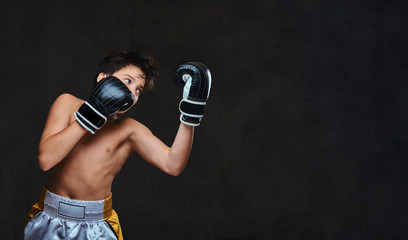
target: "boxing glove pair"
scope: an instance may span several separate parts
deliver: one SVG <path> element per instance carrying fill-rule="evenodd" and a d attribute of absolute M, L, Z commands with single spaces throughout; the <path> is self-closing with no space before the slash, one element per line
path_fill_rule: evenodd
<path fill-rule="evenodd" d="M 105 124 L 109 116 L 119 111 L 124 111 L 129 109 L 133 104 L 135 99 L 133 94 L 123 82 L 114 76 L 110 76 L 98 82 L 92 91 L 88 100 L 84 102 L 75 114 L 76 119 L 78 123 L 93 134 Z M 177 84 L 184 86 L 183 93 L 183 97 L 179 105 L 179 109 L 181 113 L 180 120 L 184 124 L 192 126 L 199 126 L 203 117 L 206 104 L 210 91 L 212 78 L 209 70 L 204 64 L 196 62 L 188 62 L 178 67 L 175 73 L 174 78 Z"/>

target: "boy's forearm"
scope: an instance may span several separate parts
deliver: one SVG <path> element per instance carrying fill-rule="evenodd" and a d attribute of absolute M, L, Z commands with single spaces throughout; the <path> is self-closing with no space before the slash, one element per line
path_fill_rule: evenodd
<path fill-rule="evenodd" d="M 194 127 L 190 126 L 180 123 L 180 125 L 175 139 L 169 153 L 168 167 L 170 175 L 179 175 L 184 169 L 187 163 L 188 159 L 192 146 L 194 134 Z"/>
<path fill-rule="evenodd" d="M 67 127 L 67 128 L 60 132 L 49 137 L 40 143 L 38 155 L 38 160 L 40 168 L 45 171 L 50 169 L 60 162 L 61 160 L 65 158 L 72 149 L 83 136 L 87 131 L 75 121 Z"/>

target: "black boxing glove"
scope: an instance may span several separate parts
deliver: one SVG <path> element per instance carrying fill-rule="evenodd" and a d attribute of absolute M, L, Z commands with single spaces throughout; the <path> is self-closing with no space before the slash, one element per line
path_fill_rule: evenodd
<path fill-rule="evenodd" d="M 129 109 L 132 105 L 134 101 L 134 95 L 122 81 L 113 76 L 109 76 L 98 82 L 93 89 L 88 100 L 83 104 L 81 106 L 75 114 L 76 119 L 82 126 L 93 134 L 105 124 L 107 120 L 107 117 L 119 111 L 123 111 Z"/>
<path fill-rule="evenodd" d="M 175 73 L 175 80 L 178 85 L 184 86 L 183 97 L 179 105 L 179 109 L 181 113 L 180 120 L 184 124 L 192 126 L 200 126 L 201 118 L 203 117 L 207 99 L 208 99 L 210 92 L 211 84 L 212 80 L 210 71 L 204 64 L 197 62 L 187 62 L 187 63 L 180 65 L 177 69 Z"/>

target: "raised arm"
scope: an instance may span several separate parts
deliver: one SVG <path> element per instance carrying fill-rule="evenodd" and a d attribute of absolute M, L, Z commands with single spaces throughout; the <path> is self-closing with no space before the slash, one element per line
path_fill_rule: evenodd
<path fill-rule="evenodd" d="M 134 130 L 131 138 L 134 150 L 138 152 L 144 159 L 171 175 L 178 176 L 184 169 L 188 160 L 192 145 L 194 133 L 194 127 L 200 125 L 203 116 L 206 103 L 210 92 L 211 84 L 211 75 L 209 70 L 204 64 L 196 62 L 188 62 L 178 67 L 175 74 L 175 81 L 180 85 L 184 86 L 183 98 L 180 102 L 179 109 L 181 113 L 180 119 L 181 123 L 171 148 L 168 147 L 153 135 L 148 129 L 143 126 L 134 126 Z"/>
<path fill-rule="evenodd" d="M 78 99 L 68 94 L 64 94 L 58 97 L 51 108 L 40 142 L 38 159 L 40 168 L 45 171 L 50 169 L 64 159 L 72 149 L 83 136 L 87 130 L 93 134 L 105 124 L 108 116 L 115 113 L 120 110 L 125 110 L 131 107 L 134 101 L 134 97 L 132 93 L 121 80 L 112 76 L 105 78 L 101 77 L 99 82 L 93 89 L 88 100 L 83 103 Z M 71 122 L 74 115 L 76 120 Z"/>
<path fill-rule="evenodd" d="M 76 121 L 70 122 L 71 115 L 73 114 L 73 103 L 80 100 L 68 94 L 61 94 L 55 101 L 51 107 L 47 119 L 40 141 L 38 155 L 38 162 L 41 169 L 45 171 L 50 169 L 64 159 L 67 155 L 87 131 Z"/>
<path fill-rule="evenodd" d="M 186 125 L 182 123 L 180 125 L 178 131 L 171 147 L 166 145 L 149 131 L 146 127 L 135 121 L 133 121 L 133 132 L 130 138 L 132 143 L 133 150 L 137 152 L 143 159 L 167 173 L 174 176 L 178 175 L 185 169 L 192 146 L 194 133 L 194 127 Z"/>

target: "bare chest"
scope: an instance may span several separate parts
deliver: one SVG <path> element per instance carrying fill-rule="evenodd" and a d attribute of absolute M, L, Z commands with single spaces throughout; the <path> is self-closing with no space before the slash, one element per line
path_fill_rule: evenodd
<path fill-rule="evenodd" d="M 90 155 L 86 157 L 94 158 L 92 156 L 98 157 L 99 159 L 125 157 L 122 155 L 128 156 L 131 151 L 131 146 L 128 141 L 128 137 L 119 119 L 118 122 L 111 122 L 107 123 L 99 130 L 94 134 L 89 133 L 85 134 L 83 138 L 79 141 L 73 150 L 73 152 L 81 152 L 81 155 Z"/>
<path fill-rule="evenodd" d="M 113 178 L 120 170 L 128 157 L 132 152 L 132 148 L 129 142 L 126 134 L 120 122 L 111 122 L 106 124 L 94 134 L 86 133 L 83 137 L 74 147 L 64 160 L 60 162 L 57 171 L 66 176 L 68 175 L 76 177 L 96 179 L 94 178 Z"/>

